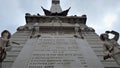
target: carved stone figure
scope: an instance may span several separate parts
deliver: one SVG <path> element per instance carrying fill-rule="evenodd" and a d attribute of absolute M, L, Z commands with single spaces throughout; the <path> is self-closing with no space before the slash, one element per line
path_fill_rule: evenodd
<path fill-rule="evenodd" d="M 41 37 L 40 33 L 39 32 L 39 28 L 38 23 L 35 23 L 33 29 L 32 27 L 32 32 L 30 38 L 37 38 Z"/>
<path fill-rule="evenodd" d="M 84 39 L 83 34 L 82 36 L 82 31 L 79 27 L 75 27 L 75 35 L 74 36 L 75 38 L 79 38 Z"/>
<path fill-rule="evenodd" d="M 5 58 L 6 54 L 6 50 L 7 51 L 11 49 L 10 41 L 9 40 L 11 36 L 10 32 L 6 30 L 5 30 L 1 33 L 0 42 L 0 62 L 2 62 Z"/>
<path fill-rule="evenodd" d="M 120 47 L 118 43 L 117 42 L 119 38 L 119 33 L 115 31 L 106 31 L 105 33 L 100 35 L 101 40 L 104 41 L 104 47 L 103 45 L 104 49 L 105 56 L 102 58 L 105 60 L 112 57 L 113 58 L 115 59 L 118 64 L 120 64 Z M 115 36 L 111 39 L 110 39 L 108 34 L 110 33 L 114 35 Z"/>

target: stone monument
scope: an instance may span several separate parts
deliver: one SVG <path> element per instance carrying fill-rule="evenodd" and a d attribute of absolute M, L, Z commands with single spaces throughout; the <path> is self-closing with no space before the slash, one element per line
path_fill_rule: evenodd
<path fill-rule="evenodd" d="M 26 18 L 26 25 L 18 27 L 17 32 L 13 34 L 10 40 L 15 42 L 20 43 L 20 45 L 14 44 L 13 43 L 11 51 L 7 52 L 7 56 L 5 60 L 3 62 L 3 68 L 120 68 L 120 67 L 114 59 L 110 58 L 109 58 L 105 60 L 103 58 L 104 54 L 105 56 L 103 47 L 104 43 L 95 32 L 95 31 L 93 28 L 89 27 L 86 25 L 87 17 L 86 15 L 78 16 L 77 15 L 73 16 L 67 16 L 68 12 L 69 12 L 70 8 L 66 10 L 62 11 L 61 7 L 60 6 L 60 0 L 52 0 L 52 5 L 50 10 L 45 9 L 42 7 L 43 10 L 45 14 L 46 15 L 42 16 L 40 14 L 34 15 L 29 14 L 31 13 L 26 13 L 25 20 Z"/>

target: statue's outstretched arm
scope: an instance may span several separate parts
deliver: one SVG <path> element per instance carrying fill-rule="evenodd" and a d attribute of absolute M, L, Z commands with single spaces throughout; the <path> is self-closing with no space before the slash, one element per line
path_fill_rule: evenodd
<path fill-rule="evenodd" d="M 119 37 L 119 33 L 115 31 L 111 31 L 111 33 L 115 35 L 112 39 L 118 41 Z"/>
<path fill-rule="evenodd" d="M 7 46 L 9 47 L 5 47 L 5 51 L 7 51 L 11 50 L 12 46 Z"/>

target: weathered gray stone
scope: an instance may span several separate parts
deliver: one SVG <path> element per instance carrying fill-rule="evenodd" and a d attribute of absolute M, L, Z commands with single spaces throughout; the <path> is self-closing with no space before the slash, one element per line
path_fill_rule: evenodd
<path fill-rule="evenodd" d="M 27 65 L 30 58 L 31 58 L 33 50 L 37 40 L 35 39 L 31 39 L 27 41 L 24 47 L 21 51 L 18 57 L 17 57 L 15 62 L 13 63 L 12 68 L 26 68 Z"/>
<path fill-rule="evenodd" d="M 92 49 L 90 48 L 88 42 L 87 44 L 86 40 L 79 39 L 73 38 L 60 38 L 60 35 L 59 38 L 55 37 L 51 38 L 40 38 L 37 40 L 38 39 L 34 39 L 28 40 L 28 41 L 24 47 L 16 60 L 13 65 L 12 68 L 22 68 L 20 67 L 24 68 L 37 67 L 35 66 L 40 67 L 49 67 L 60 68 L 58 67 L 63 68 L 87 68 L 85 67 L 92 68 L 104 68 L 104 67 L 99 60 Z M 21 64 L 18 63 L 21 62 Z"/>

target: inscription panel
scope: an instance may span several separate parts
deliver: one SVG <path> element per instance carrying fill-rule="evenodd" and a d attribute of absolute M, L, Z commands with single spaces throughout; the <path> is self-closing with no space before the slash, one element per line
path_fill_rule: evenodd
<path fill-rule="evenodd" d="M 76 41 L 74 38 L 68 38 L 70 39 L 66 38 L 40 38 L 37 43 L 37 45 L 35 45 L 35 47 L 33 51 L 32 56 L 28 64 L 28 68 L 84 68 L 88 67 L 84 58 Z"/>

